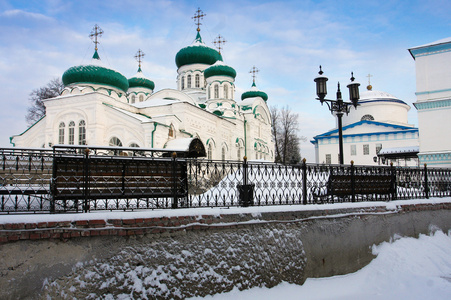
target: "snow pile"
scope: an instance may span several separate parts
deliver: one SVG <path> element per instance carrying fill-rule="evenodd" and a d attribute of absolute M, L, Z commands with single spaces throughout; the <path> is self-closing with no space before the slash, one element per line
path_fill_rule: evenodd
<path fill-rule="evenodd" d="M 422 235 L 417 239 L 413 238 L 399 238 L 389 243 L 385 242 L 377 246 L 373 246 L 373 253 L 378 256 L 367 266 L 355 273 L 327 278 L 309 279 L 301 286 L 287 283 L 283 283 L 271 289 L 265 288 L 255 288 L 240 292 L 236 287 L 232 292 L 206 297 L 202 299 L 257 299 L 261 300 L 282 298 L 289 299 L 309 299 L 313 300 L 326 299 L 363 299 L 370 300 L 375 299 L 392 300 L 404 299 L 417 300 L 432 299 L 437 300 L 450 298 L 451 292 L 451 231 L 447 235 L 440 231 L 436 231 L 432 236 Z"/>

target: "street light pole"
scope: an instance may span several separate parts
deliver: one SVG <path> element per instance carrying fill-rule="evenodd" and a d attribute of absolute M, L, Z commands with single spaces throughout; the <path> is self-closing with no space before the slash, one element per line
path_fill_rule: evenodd
<path fill-rule="evenodd" d="M 358 82 L 354 82 L 355 79 L 352 72 L 350 77 L 351 82 L 347 85 L 349 92 L 351 102 L 347 102 L 343 101 L 341 92 L 340 87 L 340 83 L 338 83 L 337 95 L 336 100 L 324 99 L 327 94 L 327 88 L 326 83 L 329 79 L 325 76 L 323 76 L 323 72 L 321 66 L 320 67 L 319 76 L 314 79 L 316 83 L 317 92 L 318 98 L 315 98 L 320 101 L 323 106 L 324 102 L 328 105 L 329 110 L 337 116 L 338 123 L 339 139 L 339 161 L 340 165 L 344 165 L 343 146 L 342 119 L 344 113 L 348 114 L 352 105 L 357 109 L 359 97 L 359 88 L 360 84 Z"/>

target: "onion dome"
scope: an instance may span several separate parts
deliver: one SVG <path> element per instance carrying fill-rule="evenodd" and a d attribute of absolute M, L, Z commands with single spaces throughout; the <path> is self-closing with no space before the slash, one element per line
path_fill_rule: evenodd
<path fill-rule="evenodd" d="M 203 42 L 199 32 L 197 32 L 196 38 L 192 45 L 186 47 L 181 49 L 176 55 L 175 61 L 178 68 L 179 68 L 185 65 L 196 64 L 196 63 L 212 65 L 217 61 L 222 61 L 222 57 L 220 53 L 216 50 L 207 46 Z"/>
<path fill-rule="evenodd" d="M 84 65 L 76 66 L 72 67 L 65 71 L 62 77 L 63 84 L 66 86 L 73 84 L 92 84 L 105 85 L 113 87 L 121 90 L 125 92 L 128 89 L 129 85 L 127 78 L 120 73 L 114 70 L 101 66 L 100 58 L 96 50 L 95 52 L 90 65 Z"/>
<path fill-rule="evenodd" d="M 154 82 L 143 75 L 141 68 L 139 68 L 137 74 L 128 80 L 129 88 L 139 87 L 146 88 L 152 90 L 154 90 L 155 86 Z"/>
<path fill-rule="evenodd" d="M 225 76 L 232 77 L 234 80 L 236 76 L 236 71 L 231 67 L 225 64 L 221 61 L 218 61 L 213 65 L 204 70 L 204 74 L 205 78 L 208 78 L 214 76 Z"/>
<path fill-rule="evenodd" d="M 246 92 L 242 94 L 241 99 L 243 100 L 249 98 L 256 97 L 260 97 L 265 101 L 267 101 L 268 97 L 268 96 L 265 92 L 258 90 L 255 84 L 255 82 L 253 82 L 251 89 L 251 90 Z"/>

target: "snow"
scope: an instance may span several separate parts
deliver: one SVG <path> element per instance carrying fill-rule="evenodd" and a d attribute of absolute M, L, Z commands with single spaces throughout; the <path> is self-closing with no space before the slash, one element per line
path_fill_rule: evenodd
<path fill-rule="evenodd" d="M 169 209 L 142 210 L 136 211 L 94 211 L 87 213 L 72 213 L 50 214 L 16 214 L 0 215 L 0 224 L 15 223 L 25 223 L 54 222 L 88 220 L 99 220 L 124 219 L 147 218 L 177 217 L 184 216 L 196 216 L 200 220 L 205 215 L 210 215 L 214 216 L 246 213 L 256 217 L 264 213 L 302 211 L 319 211 L 326 210 L 333 214 L 334 210 L 352 209 L 361 208 L 375 208 L 379 207 L 394 211 L 394 212 L 403 205 L 435 204 L 446 203 L 451 203 L 451 197 L 446 198 L 440 198 L 401 200 L 386 202 L 379 201 L 369 202 L 357 202 L 326 204 L 292 205 L 259 206 L 245 207 L 233 207 L 193 208 Z"/>
<path fill-rule="evenodd" d="M 377 299 L 392 300 L 405 299 L 415 300 L 434 299 L 450 299 L 451 290 L 451 231 L 446 234 L 440 231 L 436 231 L 430 235 L 420 235 L 418 239 L 407 237 L 399 238 L 393 241 L 373 246 L 372 253 L 378 256 L 368 265 L 355 273 L 327 278 L 309 278 L 302 286 L 291 284 L 285 282 L 273 288 L 254 288 L 242 291 L 235 287 L 232 292 L 199 298 L 190 299 L 212 299 L 216 300 L 227 299 L 257 299 L 261 300 L 282 298 L 289 299 L 308 299 L 312 300 L 329 299 L 341 300 L 348 299 L 364 299 L 368 300 Z"/>

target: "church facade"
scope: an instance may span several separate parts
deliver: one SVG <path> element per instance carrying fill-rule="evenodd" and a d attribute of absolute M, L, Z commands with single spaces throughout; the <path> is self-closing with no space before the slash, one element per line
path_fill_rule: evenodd
<path fill-rule="evenodd" d="M 418 128 L 408 124 L 407 116 L 410 106 L 403 101 L 386 92 L 372 90 L 370 83 L 365 91 L 361 93 L 357 108 L 352 107 L 348 115 L 343 115 L 343 141 L 344 163 L 349 165 L 353 160 L 356 165 L 388 165 L 392 163 L 399 166 L 418 166 L 417 156 L 418 150 Z M 316 163 L 339 164 L 338 151 L 338 124 L 336 128 L 322 134 L 315 136 L 311 142 L 315 147 Z"/>
<path fill-rule="evenodd" d="M 417 110 L 420 135 L 420 151 L 418 156 L 422 164 L 438 167 L 451 167 L 451 141 L 450 137 L 451 133 L 451 38 L 447 38 L 442 40 L 409 49 L 409 51 L 415 61 L 416 73 L 416 94 L 417 100 L 414 104 Z"/>
<path fill-rule="evenodd" d="M 60 96 L 45 100 L 46 114 L 37 122 L 21 134 L 12 137 L 11 141 L 15 147 L 50 147 L 57 144 L 72 145 L 115 146 L 129 147 L 178 149 L 195 137 L 203 143 L 208 159 L 242 160 L 245 155 L 249 159 L 274 160 L 274 146 L 271 134 L 271 119 L 267 103 L 268 97 L 266 93 L 257 89 L 254 81 L 250 89 L 241 95 L 240 99 L 235 99 L 235 83 L 236 71 L 224 63 L 220 52 L 206 45 L 203 41 L 198 26 L 195 41 L 177 53 L 175 59 L 177 68 L 176 89 L 167 88 L 156 91 L 154 82 L 144 76 L 141 67 L 141 50 L 137 55 L 139 66 L 137 74 L 128 79 L 122 74 L 103 65 L 97 50 L 97 38 L 98 26 L 92 34 L 96 40 L 96 48 L 90 64 L 71 67 L 62 76 L 64 88 Z"/>

